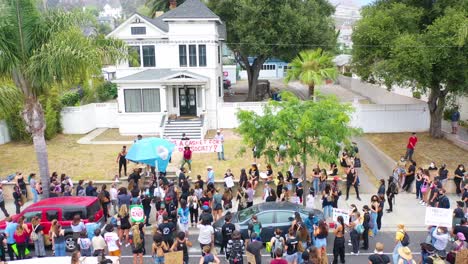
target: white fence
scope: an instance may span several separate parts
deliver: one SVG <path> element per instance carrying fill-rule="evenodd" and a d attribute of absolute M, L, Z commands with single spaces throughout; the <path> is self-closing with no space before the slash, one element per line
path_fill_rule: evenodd
<path fill-rule="evenodd" d="M 353 104 L 356 110 L 352 119 L 352 126 L 362 128 L 364 133 L 383 133 L 406 132 L 419 132 L 428 131 L 430 124 L 430 116 L 427 104 L 418 104 Z"/>
<path fill-rule="evenodd" d="M 6 122 L 4 120 L 0 120 L 0 145 L 3 144 L 5 144 L 11 141 L 11 140 L 8 129 Z"/>
<path fill-rule="evenodd" d="M 95 103 L 86 105 L 74 107 L 64 107 L 61 113 L 61 122 L 64 134 L 85 134 L 97 128 L 115 128 L 119 127 L 117 118 L 118 114 L 118 108 L 117 103 Z"/>

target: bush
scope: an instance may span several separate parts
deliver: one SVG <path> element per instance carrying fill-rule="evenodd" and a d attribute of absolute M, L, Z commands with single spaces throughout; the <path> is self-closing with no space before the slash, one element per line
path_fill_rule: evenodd
<path fill-rule="evenodd" d="M 74 106 L 78 105 L 81 99 L 81 97 L 78 91 L 68 91 L 63 94 L 62 95 L 60 100 L 63 106 Z"/>
<path fill-rule="evenodd" d="M 104 82 L 104 83 L 98 86 L 96 90 L 96 95 L 99 102 L 103 102 L 117 98 L 117 86 L 115 83 L 109 82 Z"/>
<path fill-rule="evenodd" d="M 446 120 L 450 120 L 452 115 L 455 111 L 455 106 L 451 105 L 453 106 L 446 107 L 444 110 L 443 115 L 443 119 Z"/>
<path fill-rule="evenodd" d="M 23 109 L 23 105 L 22 104 L 18 104 L 15 108 L 8 112 L 5 116 L 5 120 L 7 124 L 10 136 L 13 141 L 31 141 L 32 139 L 30 133 L 27 132 L 25 123 L 21 113 Z"/>
<path fill-rule="evenodd" d="M 350 72 L 344 72 L 343 75 L 347 77 L 352 77 L 352 73 Z"/>
<path fill-rule="evenodd" d="M 414 91 L 412 92 L 413 98 L 420 99 L 421 99 L 421 92 L 419 91 Z"/>
<path fill-rule="evenodd" d="M 46 123 L 45 136 L 46 139 L 49 140 L 56 136 L 56 135 L 59 131 L 59 127 L 60 127 L 58 115 L 61 111 L 56 111 L 53 106 L 53 103 L 51 99 L 48 99 L 44 110 L 45 122 Z"/>

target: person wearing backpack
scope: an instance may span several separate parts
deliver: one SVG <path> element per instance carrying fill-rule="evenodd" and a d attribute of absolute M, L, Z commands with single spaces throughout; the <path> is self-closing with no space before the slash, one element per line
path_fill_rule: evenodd
<path fill-rule="evenodd" d="M 249 236 L 253 233 L 255 233 L 260 236 L 262 228 L 262 226 L 261 222 L 259 222 L 257 217 L 254 213 L 254 215 L 252 215 L 251 221 L 249 223 L 248 228 L 249 232 Z"/>
<path fill-rule="evenodd" d="M 398 262 L 394 262 L 394 263 L 399 264 L 416 264 L 416 262 L 413 258 L 412 253 L 409 247 L 405 246 L 398 248 L 398 253 L 399 257 Z"/>
<path fill-rule="evenodd" d="M 232 215 L 230 212 L 228 212 L 225 217 L 225 222 L 222 227 L 222 242 L 220 252 L 220 254 L 224 254 L 224 250 L 227 246 L 228 241 L 232 239 L 232 235 L 235 230 L 235 225 L 231 223 Z"/>
<path fill-rule="evenodd" d="M 390 176 L 388 180 L 388 186 L 386 194 L 387 194 L 387 198 L 389 206 L 389 209 L 386 210 L 387 213 L 391 213 L 393 210 L 393 204 L 395 196 L 396 195 L 398 194 L 398 187 L 393 176 Z"/>
<path fill-rule="evenodd" d="M 271 257 L 274 258 L 275 256 L 275 252 L 279 249 L 282 251 L 284 251 L 285 241 L 284 237 L 282 237 L 282 230 L 278 228 L 275 229 L 274 235 L 271 239 L 270 241 L 271 247 Z"/>
<path fill-rule="evenodd" d="M 188 247 L 192 247 L 192 243 L 190 242 L 186 236 L 185 232 L 179 232 L 175 241 L 170 249 L 172 252 L 183 251 L 183 264 L 188 264 L 189 262 L 189 260 Z"/>
<path fill-rule="evenodd" d="M 211 253 L 211 248 L 209 245 L 205 245 L 203 248 L 203 253 L 200 259 L 199 264 L 213 264 L 211 263 L 219 264 L 220 262 L 219 258 L 215 255 Z"/>
<path fill-rule="evenodd" d="M 373 254 L 368 257 L 369 263 L 370 264 L 390 264 L 390 258 L 386 255 L 384 253 L 384 244 L 377 242 L 375 248 L 374 254 Z"/>
<path fill-rule="evenodd" d="M 244 242 L 241 238 L 241 233 L 237 230 L 233 232 L 231 241 L 229 239 L 226 249 L 226 258 L 229 262 L 229 264 L 243 264 L 243 257 L 245 253 L 245 249 Z"/>
<path fill-rule="evenodd" d="M 395 235 L 395 240 L 396 244 L 392 253 L 393 263 L 398 263 L 399 257 L 399 249 L 402 247 L 407 247 L 409 244 L 409 236 L 407 233 L 403 224 L 398 224 L 398 229 Z"/>
<path fill-rule="evenodd" d="M 86 231 L 82 231 L 80 234 L 80 237 L 78 238 L 77 243 L 79 247 L 81 256 L 88 257 L 90 257 L 92 252 L 92 247 L 91 249 L 92 243 L 90 239 L 89 239 Z"/>
<path fill-rule="evenodd" d="M 32 229 L 31 231 L 30 238 L 34 243 L 35 255 L 40 258 L 46 256 L 45 248 L 44 243 L 44 231 L 43 233 L 44 228 L 40 223 L 40 218 L 36 216 L 32 218 L 31 225 Z"/>
<path fill-rule="evenodd" d="M 252 233 L 251 236 L 251 241 L 247 246 L 247 251 L 255 256 L 255 260 L 256 264 L 261 264 L 261 258 L 262 260 L 261 251 L 263 248 L 263 244 L 260 237 L 255 233 Z"/>

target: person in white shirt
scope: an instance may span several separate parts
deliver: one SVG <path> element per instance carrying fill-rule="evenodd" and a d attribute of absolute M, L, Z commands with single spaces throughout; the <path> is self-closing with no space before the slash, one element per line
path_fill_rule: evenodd
<path fill-rule="evenodd" d="M 221 146 L 218 152 L 217 151 L 218 159 L 219 160 L 225 160 L 224 153 L 224 135 L 220 133 L 222 132 L 219 130 L 217 130 L 217 134 L 215 135 L 214 139 L 219 140 L 221 142 Z"/>
<path fill-rule="evenodd" d="M 204 246 L 208 246 L 213 247 L 214 245 L 214 231 L 213 227 L 210 222 L 202 219 L 197 225 L 197 227 L 199 231 L 198 241 L 202 250 Z"/>
<path fill-rule="evenodd" d="M 109 224 L 105 227 L 106 232 L 104 235 L 104 239 L 107 245 L 108 250 L 109 252 L 109 256 L 116 256 L 120 257 L 121 255 L 120 246 L 121 246 L 118 235 L 114 232 L 113 233 L 114 229 L 113 225 Z"/>
<path fill-rule="evenodd" d="M 110 197 L 110 201 L 112 205 L 114 213 L 115 214 L 119 213 L 118 212 L 117 207 L 117 201 L 118 191 L 116 187 L 116 183 L 113 183 L 109 191 Z"/>
<path fill-rule="evenodd" d="M 92 239 L 92 247 L 94 251 L 93 254 L 93 256 L 101 256 L 103 252 L 104 252 L 106 247 L 106 243 L 104 239 L 101 235 L 101 231 L 100 229 L 96 229 L 94 232 L 94 236 Z"/>

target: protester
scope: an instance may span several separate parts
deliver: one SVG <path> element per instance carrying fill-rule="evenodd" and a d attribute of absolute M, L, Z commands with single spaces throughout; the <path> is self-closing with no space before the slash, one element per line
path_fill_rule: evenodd
<path fill-rule="evenodd" d="M 456 239 L 452 244 L 446 258 L 449 263 L 454 264 L 456 260 L 457 253 L 458 253 L 463 250 L 468 249 L 468 244 L 466 241 L 466 239 L 463 233 L 460 232 L 456 234 Z"/>
<path fill-rule="evenodd" d="M 224 153 L 224 136 L 221 132 L 221 130 L 217 130 L 216 134 L 214 138 L 214 139 L 219 140 L 221 144 L 220 148 L 218 148 L 217 152 L 218 160 L 225 160 Z"/>
<path fill-rule="evenodd" d="M 416 262 L 413 258 L 410 248 L 405 246 L 406 247 L 401 247 L 398 249 L 398 253 L 399 259 L 398 257 L 398 262 L 394 262 L 394 263 L 401 264 L 416 264 Z"/>
<path fill-rule="evenodd" d="M 212 248 L 208 245 L 207 245 L 203 247 L 202 251 L 202 255 L 200 259 L 199 264 L 210 264 L 214 263 L 215 264 L 219 264 L 220 262 L 219 258 L 215 255 L 211 253 Z M 239 264 L 242 264 L 242 262 L 239 262 Z"/>
<path fill-rule="evenodd" d="M 18 225 L 17 223 L 13 222 L 11 217 L 9 216 L 5 218 L 6 226 L 4 233 L 5 232 L 7 240 L 7 250 L 9 255 L 10 261 L 13 261 L 15 257 L 15 255 L 12 248 L 15 243 L 14 234 Z"/>
<path fill-rule="evenodd" d="M 369 214 L 370 212 L 370 220 L 369 222 L 371 232 L 372 230 L 372 235 L 370 236 L 374 236 L 377 235 L 379 228 L 377 222 L 379 209 L 380 205 L 380 201 L 378 196 L 377 195 L 373 195 L 371 198 L 371 204 L 370 208 L 368 207 L 370 209 Z"/>
<path fill-rule="evenodd" d="M 451 133 L 456 135 L 458 133 L 458 129 L 460 118 L 460 114 L 458 106 L 455 106 L 452 113 L 451 114 L 450 118 L 452 131 Z"/>
<path fill-rule="evenodd" d="M 410 192 L 410 189 L 413 182 L 415 178 L 416 168 L 416 163 L 415 161 L 411 161 L 411 165 L 408 167 L 407 172 L 404 176 L 405 178 L 403 186 L 402 185 L 402 190 L 407 191 L 405 192 Z"/>
<path fill-rule="evenodd" d="M 82 263 L 80 259 L 82 255 L 81 255 L 80 251 L 76 250 L 72 253 L 71 260 L 71 264 L 80 264 Z"/>
<path fill-rule="evenodd" d="M 169 248 L 166 242 L 167 241 L 164 241 L 163 237 L 160 233 L 156 233 L 153 238 L 152 250 L 152 254 L 153 258 L 155 264 L 164 264 L 165 262 L 164 253 L 168 251 Z"/>
<path fill-rule="evenodd" d="M 352 167 L 352 166 L 348 168 L 346 173 L 347 177 L 346 186 L 347 184 L 346 191 L 346 200 L 350 199 L 349 198 L 349 189 L 353 186 L 355 190 L 356 194 L 358 200 L 361 201 L 360 197 L 359 196 L 359 189 L 357 181 L 358 180 L 358 176 L 356 171 L 354 167 Z"/>
<path fill-rule="evenodd" d="M 91 249 L 92 243 L 90 239 L 89 239 L 87 234 L 86 231 L 82 231 L 80 234 L 80 236 L 77 241 L 77 245 L 79 246 L 80 252 L 81 255 L 84 256 L 88 257 L 92 255 L 92 247 Z"/>
<path fill-rule="evenodd" d="M 21 210 L 20 209 L 22 205 L 23 207 L 23 203 L 22 194 L 20 188 L 18 186 L 14 186 L 14 190 L 13 194 L 14 202 L 16 209 L 16 214 L 19 214 Z"/>
<path fill-rule="evenodd" d="M 306 198 L 306 208 L 311 209 L 315 209 L 315 192 L 313 188 L 312 187 L 309 189 L 309 193 Z"/>
<path fill-rule="evenodd" d="M 454 172 L 454 182 L 456 190 L 456 194 L 460 197 L 462 193 L 463 186 L 461 184 L 462 181 L 466 172 L 466 171 L 463 164 L 459 164 Z"/>
<path fill-rule="evenodd" d="M 222 227 L 221 231 L 222 237 L 222 242 L 220 252 L 220 254 L 224 254 L 224 250 L 227 246 L 228 241 L 232 239 L 232 235 L 235 230 L 235 225 L 231 223 L 232 215 L 229 211 L 225 216 L 225 222 Z"/>
<path fill-rule="evenodd" d="M 340 260 L 341 263 L 345 263 L 345 241 L 344 236 L 345 228 L 345 224 L 342 216 L 338 216 L 337 218 L 338 226 L 337 225 L 334 231 L 335 236 L 333 250 L 333 264 L 337 264 L 338 262 L 338 258 L 339 256 Z"/>
<path fill-rule="evenodd" d="M 277 250 L 281 250 L 281 252 L 283 252 L 285 245 L 285 240 L 283 236 L 282 238 L 282 230 L 278 228 L 276 228 L 274 232 L 274 236 L 272 237 L 270 241 L 271 249 L 271 255 L 273 259 L 275 256 L 275 252 L 279 251 Z"/>
<path fill-rule="evenodd" d="M 388 186 L 386 194 L 387 194 L 387 200 L 389 205 L 389 209 L 386 210 L 387 213 L 389 213 L 393 212 L 393 205 L 394 199 L 396 194 L 398 194 L 398 187 L 393 176 L 390 176 L 388 180 Z"/>
<path fill-rule="evenodd" d="M 62 224 L 56 223 L 51 230 L 52 237 L 53 249 L 55 253 L 55 256 L 66 256 L 66 247 L 65 232 L 61 225 Z"/>
<path fill-rule="evenodd" d="M 248 227 L 249 235 L 250 237 L 252 233 L 260 234 L 262 229 L 262 223 L 259 221 L 258 220 L 257 215 L 253 214 L 255 215 L 252 215 L 251 219 L 249 222 Z"/>
<path fill-rule="evenodd" d="M 288 261 L 282 258 L 283 254 L 283 250 L 279 248 L 277 248 L 274 252 L 274 259 L 269 263 L 272 264 L 288 264 Z"/>
<path fill-rule="evenodd" d="M 294 229 L 290 228 L 286 239 L 285 246 L 285 252 L 286 250 L 285 258 L 289 264 L 297 262 L 297 258 L 298 246 L 299 243 L 296 237 L 296 235 Z"/>
<path fill-rule="evenodd" d="M 413 132 L 411 137 L 408 140 L 407 148 L 406 153 L 404 157 L 405 161 L 406 160 L 414 161 L 412 159 L 414 153 L 415 147 L 418 141 L 418 139 L 415 132 Z"/>
<path fill-rule="evenodd" d="M 322 202 L 322 206 L 325 220 L 326 219 L 332 218 L 332 211 L 334 199 L 332 192 L 331 186 L 327 184 L 324 190 L 323 191 Z"/>
<path fill-rule="evenodd" d="M 112 183 L 109 191 L 110 197 L 110 202 L 112 206 L 113 210 L 113 214 L 117 214 L 118 210 L 117 211 L 118 194 L 117 185 L 116 183 Z"/>
<path fill-rule="evenodd" d="M 106 246 L 106 243 L 104 239 L 101 235 L 101 230 L 99 229 L 95 229 L 94 233 L 94 237 L 92 239 L 92 247 L 94 251 L 93 254 L 93 256 L 99 256 L 103 254 L 105 250 Z"/>
<path fill-rule="evenodd" d="M 399 252 L 400 248 L 405 247 L 407 247 L 409 244 L 409 237 L 405 229 L 405 226 L 402 224 L 398 224 L 398 227 L 395 236 L 395 242 L 396 244 L 394 248 L 392 256 L 393 260 L 393 263 L 400 263 L 398 262 L 399 258 Z"/>
<path fill-rule="evenodd" d="M 351 215 L 349 229 L 350 227 L 350 234 L 351 244 L 352 248 L 351 255 L 359 255 L 359 251 L 360 233 L 361 235 L 364 229 L 363 226 L 360 221 L 360 214 L 357 210 L 355 205 L 354 204 L 354 208 L 352 204 L 353 211 L 353 215 Z"/>
<path fill-rule="evenodd" d="M 121 251 L 120 249 L 121 245 L 119 237 L 114 231 L 114 229 L 113 225 L 108 224 L 105 228 L 106 233 L 104 235 L 104 239 L 107 245 L 107 249 L 108 251 L 110 256 L 115 256 L 120 257 L 121 255 Z"/>
<path fill-rule="evenodd" d="M 203 252 L 201 253 L 203 254 L 205 245 L 206 246 L 210 246 L 211 248 L 214 244 L 214 232 L 213 225 L 212 227 L 210 221 L 204 219 L 198 223 L 197 226 L 199 230 L 198 241 Z"/>
<path fill-rule="evenodd" d="M 183 264 L 188 264 L 189 262 L 189 260 L 188 247 L 192 247 L 192 243 L 190 242 L 186 236 L 185 232 L 179 232 L 177 236 L 176 240 L 173 244 L 170 250 L 175 252 L 178 251 L 182 251 L 183 253 Z"/>
<path fill-rule="evenodd" d="M 367 252 L 369 245 L 369 231 L 371 228 L 371 223 L 370 208 L 366 205 L 365 204 L 362 210 L 363 210 L 363 214 L 362 225 L 364 229 L 362 233 L 363 246 L 361 248 L 362 250 L 366 250 Z"/>
<path fill-rule="evenodd" d="M 389 264 L 391 263 L 390 258 L 386 255 L 384 253 L 384 244 L 377 242 L 375 248 L 374 254 L 369 256 L 368 258 L 369 262 L 369 264 Z"/>
<path fill-rule="evenodd" d="M 123 146 L 121 151 L 118 153 L 116 162 L 118 163 L 119 171 L 118 177 L 121 178 L 121 176 L 122 166 L 124 169 L 124 175 L 126 178 L 127 174 L 127 166 L 128 160 L 126 159 L 127 151 L 126 146 Z"/>
<path fill-rule="evenodd" d="M 213 169 L 213 167 L 211 166 L 207 166 L 207 173 L 206 184 L 213 183 L 214 185 L 215 175 Z"/>
<path fill-rule="evenodd" d="M 145 253 L 144 244 L 144 233 L 143 231 L 144 223 L 140 223 L 134 222 L 131 228 L 132 234 L 132 244 L 131 242 L 133 257 L 133 262 L 134 264 L 138 263 L 143 264 L 143 254 Z"/>
<path fill-rule="evenodd" d="M 44 228 L 43 225 L 41 225 L 39 217 L 36 216 L 32 218 L 31 225 L 31 233 L 30 238 L 34 243 L 35 255 L 40 258 L 46 256 L 45 248 L 44 243 L 44 231 L 43 233 Z"/>
<path fill-rule="evenodd" d="M 3 191 L 3 185 L 4 184 L 0 183 L 0 208 L 4 214 L 6 218 L 7 216 L 8 218 L 9 214 L 7 211 L 5 207 L 5 203 Z"/>
<path fill-rule="evenodd" d="M 183 168 L 184 168 L 185 164 L 188 164 L 189 169 L 188 173 L 192 173 L 191 172 L 192 165 L 191 167 L 192 161 L 192 151 L 189 146 L 185 146 L 184 148 L 183 155 L 183 159 L 180 167 Z"/>
<path fill-rule="evenodd" d="M 259 234 L 253 233 L 251 235 L 251 241 L 252 242 L 248 243 L 246 250 L 250 253 L 254 255 L 255 257 L 256 264 L 261 264 L 262 262 L 261 250 L 263 249 L 263 244 L 260 237 L 259 238 Z"/>
<path fill-rule="evenodd" d="M 436 227 L 432 232 L 433 243 L 432 244 L 435 248 L 436 249 L 436 253 L 440 256 L 445 257 L 447 253 L 445 251 L 448 244 L 449 238 L 449 236 L 448 231 L 446 227 Z"/>
<path fill-rule="evenodd" d="M 119 241 L 123 241 L 124 238 L 125 242 L 125 246 L 127 247 L 130 245 L 129 242 L 129 231 L 131 227 L 129 218 L 130 216 L 128 212 L 127 205 L 123 204 L 120 208 L 118 216 L 117 227 L 118 225 L 118 233 Z M 106 242 L 108 242 L 107 239 Z"/>

